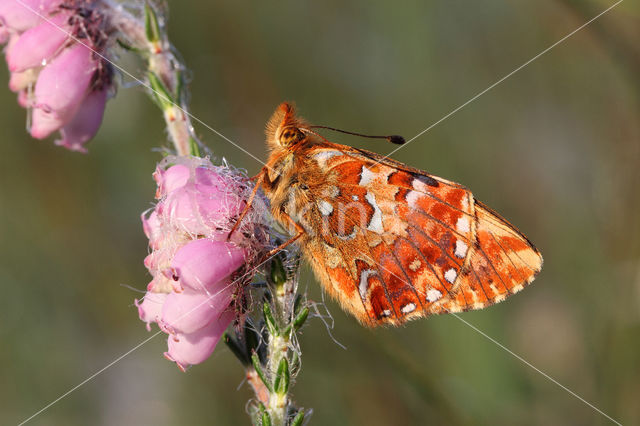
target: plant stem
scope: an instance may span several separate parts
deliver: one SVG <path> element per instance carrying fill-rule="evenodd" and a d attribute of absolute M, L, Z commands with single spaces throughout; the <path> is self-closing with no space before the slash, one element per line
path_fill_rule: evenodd
<path fill-rule="evenodd" d="M 292 400 L 290 390 L 301 366 L 300 353 L 297 336 L 308 315 L 309 311 L 305 305 L 303 296 L 296 294 L 298 283 L 298 255 L 289 255 L 288 261 L 292 266 L 288 267 L 283 264 L 284 251 L 271 262 L 266 271 L 267 285 L 266 300 L 262 306 L 262 314 L 257 322 L 264 325 L 258 333 L 253 325 L 254 321 L 247 318 L 244 328 L 239 333 L 239 338 L 233 339 L 227 335 L 224 340 L 232 351 L 245 366 L 247 379 L 255 394 L 255 400 L 250 406 L 250 414 L 255 425 L 269 424 L 274 426 L 299 425 L 310 415 L 310 410 L 299 409 Z"/>
<path fill-rule="evenodd" d="M 272 383 L 272 390 L 265 408 L 271 419 L 272 425 L 289 425 L 288 410 L 296 408 L 291 404 L 289 394 L 289 385 L 292 377 L 290 367 L 293 361 L 292 356 L 297 349 L 290 341 L 295 330 L 291 327 L 296 315 L 293 311 L 295 294 L 297 287 L 297 274 L 288 275 L 285 267 L 280 257 L 276 257 L 270 266 L 267 282 L 271 293 L 271 303 L 264 306 L 264 314 L 269 334 L 267 342 L 267 370 Z"/>
<path fill-rule="evenodd" d="M 130 12 L 120 4 L 107 0 L 103 0 L 105 11 L 109 13 L 109 19 L 114 30 L 123 37 L 128 49 L 137 53 L 146 60 L 149 94 L 162 110 L 169 138 L 179 156 L 200 155 L 197 142 L 193 135 L 193 130 L 188 111 L 187 97 L 184 79 L 184 66 L 173 53 L 164 25 L 164 17 L 158 15 L 157 11 L 147 2 L 144 7 L 144 16 L 140 17 Z"/>

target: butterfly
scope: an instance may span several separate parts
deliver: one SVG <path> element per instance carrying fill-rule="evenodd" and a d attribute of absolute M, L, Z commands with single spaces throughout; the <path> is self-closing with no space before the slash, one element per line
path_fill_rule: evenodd
<path fill-rule="evenodd" d="M 372 327 L 380 325 L 399 325 L 409 320 L 436 314 L 480 309 L 501 301 L 530 284 L 542 267 L 542 255 L 522 233 L 491 209 L 479 201 L 463 186 L 368 151 L 330 142 L 314 131 L 312 126 L 297 116 L 293 105 L 284 102 L 277 109 L 266 127 L 267 143 L 271 152 L 267 164 L 256 177 L 257 183 L 246 209 L 260 186 L 270 202 L 272 215 L 278 222 L 292 231 L 293 237 L 278 249 L 297 243 L 326 291 L 363 324 Z M 404 142 L 400 136 L 388 136 L 392 142 Z"/>

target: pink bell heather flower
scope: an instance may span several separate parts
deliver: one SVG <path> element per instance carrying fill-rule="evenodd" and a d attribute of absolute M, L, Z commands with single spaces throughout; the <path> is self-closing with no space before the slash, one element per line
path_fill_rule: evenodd
<path fill-rule="evenodd" d="M 220 338 L 235 316 L 233 312 L 229 311 L 225 311 L 206 326 L 193 333 L 188 334 L 178 333 L 169 337 L 168 342 L 168 351 L 164 354 L 167 359 L 175 362 L 184 371 L 186 366 L 200 363 L 206 360 L 213 352 Z"/>
<path fill-rule="evenodd" d="M 60 129 L 61 139 L 54 141 L 58 145 L 73 151 L 86 152 L 84 144 L 90 140 L 97 132 L 102 120 L 108 94 L 106 89 L 90 92 L 86 97 L 85 97 L 74 117 Z"/>
<path fill-rule="evenodd" d="M 9 86 L 12 91 L 17 92 L 19 104 L 27 108 L 31 118 L 30 132 L 33 138 L 42 139 L 59 130 L 62 137 L 55 143 L 71 150 L 85 152 L 84 146 L 97 132 L 101 123 L 107 98 L 112 86 L 112 71 L 108 63 L 103 59 L 109 40 L 106 35 L 108 22 L 100 10 L 101 2 L 97 0 L 1 0 L 0 5 L 0 42 L 7 42 L 6 57 L 11 76 Z"/>
<path fill-rule="evenodd" d="M 151 212 L 142 216 L 143 229 L 148 238 L 152 251 L 145 260 L 145 265 L 153 276 L 144 299 L 136 302 L 140 319 L 148 324 L 155 322 L 168 336 L 168 350 L 164 357 L 175 362 L 184 371 L 189 365 L 201 363 L 210 356 L 223 332 L 237 316 L 234 302 L 240 296 L 244 282 L 242 274 L 243 266 L 250 262 L 260 243 L 258 238 L 250 240 L 244 235 L 253 234 L 255 218 L 247 217 L 246 224 L 227 241 L 230 230 L 245 206 L 245 199 L 250 189 L 243 176 L 225 167 L 215 167 L 206 158 L 167 157 L 153 174 L 158 186 L 156 197 L 160 200 Z"/>
<path fill-rule="evenodd" d="M 24 31 L 38 24 L 42 20 L 39 15 L 48 13 L 60 0 L 21 0 L 21 3 L 15 0 L 2 0 L 0 3 L 0 34 L 4 33 L 19 32 Z"/>
<path fill-rule="evenodd" d="M 57 52 L 68 38 L 69 29 L 67 22 L 69 21 L 70 15 L 66 10 L 37 25 L 27 30 L 18 37 L 16 41 L 9 46 L 6 52 L 6 59 L 10 72 L 20 72 L 46 64 Z"/>
<path fill-rule="evenodd" d="M 135 300 L 135 305 L 137 306 L 140 319 L 147 323 L 147 330 L 151 331 L 150 323 L 158 321 L 161 315 L 164 302 L 167 297 L 167 293 L 156 293 L 148 292 L 142 301 Z"/>
<path fill-rule="evenodd" d="M 245 250 L 225 241 L 217 241 L 207 238 L 193 240 L 180 248 L 172 258 L 171 272 L 173 277 L 177 278 L 182 288 L 187 288 L 197 291 L 206 290 L 209 284 L 218 282 L 221 277 L 225 277 L 229 275 L 243 264 L 245 259 Z M 226 238 L 227 232 L 215 236 Z M 216 259 L 216 262 L 209 262 L 208 259 Z"/>
<path fill-rule="evenodd" d="M 35 86 L 35 92 L 34 109 L 32 119 L 31 135 L 38 139 L 46 137 L 54 131 L 60 128 L 71 120 L 79 109 L 81 102 L 85 99 L 93 72 L 92 53 L 88 48 L 82 45 L 74 45 L 63 52 L 41 71 Z"/>

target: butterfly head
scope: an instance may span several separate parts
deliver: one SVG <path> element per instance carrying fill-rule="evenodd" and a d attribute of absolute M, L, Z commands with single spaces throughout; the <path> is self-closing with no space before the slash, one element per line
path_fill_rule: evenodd
<path fill-rule="evenodd" d="M 304 121 L 295 115 L 295 107 L 290 103 L 285 102 L 279 105 L 269 121 L 266 128 L 267 143 L 272 150 L 288 149 L 295 145 L 306 137 L 305 133 L 301 129 L 308 127 Z"/>
<path fill-rule="evenodd" d="M 282 129 L 279 134 L 278 141 L 281 146 L 285 148 L 289 147 L 302 140 L 305 136 L 301 130 L 293 126 L 289 126 Z"/>

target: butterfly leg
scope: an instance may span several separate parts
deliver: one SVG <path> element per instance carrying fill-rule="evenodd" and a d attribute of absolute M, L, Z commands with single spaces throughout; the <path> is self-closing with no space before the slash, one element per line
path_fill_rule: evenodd
<path fill-rule="evenodd" d="M 267 254 L 267 258 L 274 255 L 296 241 L 303 235 L 305 234 L 305 230 L 289 216 L 286 214 L 286 218 L 290 224 L 294 226 L 296 231 L 296 235 L 287 241 L 277 247 L 273 249 Z"/>
<path fill-rule="evenodd" d="M 259 188 L 260 188 L 264 179 L 264 168 L 260 173 L 253 178 L 250 179 L 256 178 L 257 180 L 255 185 L 249 198 L 246 203 L 245 207 L 235 223 L 232 228 L 228 235 L 227 240 L 230 240 L 232 235 L 237 229 L 248 212 L 251 206 Z"/>

